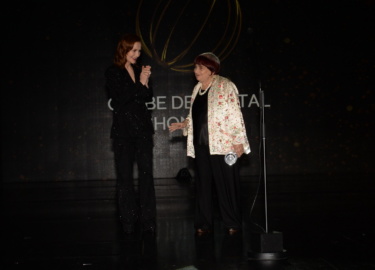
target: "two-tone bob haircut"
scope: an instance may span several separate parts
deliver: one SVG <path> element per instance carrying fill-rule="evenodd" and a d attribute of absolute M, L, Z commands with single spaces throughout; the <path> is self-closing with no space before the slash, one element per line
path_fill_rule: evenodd
<path fill-rule="evenodd" d="M 206 52 L 199 55 L 195 58 L 194 63 L 196 65 L 202 65 L 206 67 L 212 72 L 216 74 L 218 74 L 220 70 L 220 61 L 218 57 L 214 54 L 210 52 Z"/>

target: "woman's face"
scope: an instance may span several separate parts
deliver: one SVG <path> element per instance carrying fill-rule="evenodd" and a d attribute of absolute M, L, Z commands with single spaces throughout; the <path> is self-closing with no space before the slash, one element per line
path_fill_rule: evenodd
<path fill-rule="evenodd" d="M 139 42 L 135 42 L 132 49 L 126 54 L 126 61 L 132 64 L 135 64 L 137 60 L 141 53 L 141 43 Z"/>
<path fill-rule="evenodd" d="M 199 82 L 204 83 L 209 81 L 213 75 L 213 71 L 212 73 L 206 66 L 202 65 L 196 64 L 194 69 L 194 73 L 196 78 Z"/>

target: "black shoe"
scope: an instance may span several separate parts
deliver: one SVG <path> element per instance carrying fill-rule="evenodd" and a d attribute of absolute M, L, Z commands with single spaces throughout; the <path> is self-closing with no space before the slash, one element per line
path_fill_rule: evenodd
<path fill-rule="evenodd" d="M 211 230 L 209 229 L 203 228 L 200 228 L 196 229 L 196 234 L 197 236 L 201 236 L 206 235 L 211 233 Z"/>
<path fill-rule="evenodd" d="M 229 228 L 227 231 L 228 234 L 231 235 L 235 235 L 241 232 L 241 229 L 237 228 Z"/>

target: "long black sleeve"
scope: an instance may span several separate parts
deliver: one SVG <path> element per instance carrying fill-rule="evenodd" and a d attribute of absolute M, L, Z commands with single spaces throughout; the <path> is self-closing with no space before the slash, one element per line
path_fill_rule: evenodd
<path fill-rule="evenodd" d="M 140 83 L 139 78 L 141 70 L 135 66 L 133 66 L 136 79 L 136 83 L 132 80 L 126 69 L 120 68 L 112 64 L 105 72 L 106 82 L 106 89 L 108 97 L 111 101 L 111 106 L 113 109 L 113 121 L 111 137 L 128 137 L 137 136 L 140 134 L 154 134 L 151 118 L 151 113 L 148 109 L 145 103 L 152 101 L 153 95 L 152 87 L 146 87 Z"/>

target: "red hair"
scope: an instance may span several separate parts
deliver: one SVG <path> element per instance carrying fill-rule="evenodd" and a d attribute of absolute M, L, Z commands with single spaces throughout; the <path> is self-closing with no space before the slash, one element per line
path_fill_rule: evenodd
<path fill-rule="evenodd" d="M 127 53 L 131 50 L 136 42 L 141 42 L 141 40 L 137 35 L 133 34 L 126 34 L 122 36 L 117 45 L 117 47 L 114 59 L 114 64 L 122 68 L 124 68 L 124 66 L 126 62 L 126 57 Z"/>

